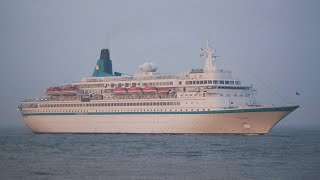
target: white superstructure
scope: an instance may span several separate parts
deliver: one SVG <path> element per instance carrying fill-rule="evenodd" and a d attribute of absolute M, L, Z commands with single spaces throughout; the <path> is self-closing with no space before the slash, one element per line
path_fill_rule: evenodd
<path fill-rule="evenodd" d="M 73 83 L 66 87 L 51 87 L 46 91 L 47 97 L 23 101 L 20 108 L 23 118 L 28 126 L 35 132 L 44 133 L 219 133 L 242 134 L 267 134 L 276 123 L 299 106 L 274 106 L 258 105 L 255 99 L 256 90 L 250 85 L 243 84 L 239 79 L 233 77 L 231 71 L 221 70 L 215 66 L 215 53 L 208 40 L 206 48 L 202 49 L 201 56 L 205 61 L 204 69 L 194 69 L 189 72 L 183 72 L 179 74 L 161 74 L 156 72 L 157 66 L 151 63 L 146 63 L 140 66 L 140 71 L 134 75 L 126 75 L 112 71 L 112 64 L 109 54 L 109 50 L 102 50 L 100 59 L 97 63 L 92 77 L 83 78 L 80 82 Z"/>

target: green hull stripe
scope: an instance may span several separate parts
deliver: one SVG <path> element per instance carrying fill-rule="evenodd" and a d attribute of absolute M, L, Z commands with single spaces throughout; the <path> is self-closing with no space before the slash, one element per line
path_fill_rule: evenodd
<path fill-rule="evenodd" d="M 285 111 L 290 112 L 298 108 L 300 106 L 289 106 L 287 107 L 276 107 L 264 108 L 244 109 L 232 109 L 224 110 L 204 111 L 154 111 L 132 112 L 77 112 L 73 112 L 67 113 L 69 112 L 55 113 L 29 113 L 21 114 L 24 116 L 47 116 L 52 115 L 56 116 L 61 115 L 141 115 L 166 114 L 172 115 L 173 114 L 213 114 L 232 113 L 236 113 L 257 112 L 276 112 Z"/>

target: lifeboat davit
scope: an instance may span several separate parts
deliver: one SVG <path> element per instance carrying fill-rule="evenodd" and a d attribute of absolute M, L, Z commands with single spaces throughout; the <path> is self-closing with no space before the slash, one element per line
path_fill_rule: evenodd
<path fill-rule="evenodd" d="M 144 86 L 143 91 L 147 93 L 150 92 L 157 92 L 158 89 L 155 87 L 151 86 L 149 87 L 145 87 Z"/>
<path fill-rule="evenodd" d="M 127 89 L 123 87 L 115 87 L 114 89 L 114 93 L 121 94 L 126 94 L 127 93 Z"/>
<path fill-rule="evenodd" d="M 127 92 L 134 93 L 140 93 L 142 90 L 142 88 L 138 87 L 131 87 L 127 89 L 129 91 Z"/>

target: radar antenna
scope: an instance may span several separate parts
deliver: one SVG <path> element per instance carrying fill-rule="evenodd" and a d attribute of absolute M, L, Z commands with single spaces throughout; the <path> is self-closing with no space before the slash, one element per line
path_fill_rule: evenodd
<path fill-rule="evenodd" d="M 215 70 L 216 70 L 215 61 L 218 56 L 215 55 L 216 51 L 216 50 L 211 48 L 211 44 L 209 40 L 207 40 L 207 45 L 205 49 L 201 48 L 200 58 L 201 56 L 205 61 L 204 72 L 211 72 Z"/>

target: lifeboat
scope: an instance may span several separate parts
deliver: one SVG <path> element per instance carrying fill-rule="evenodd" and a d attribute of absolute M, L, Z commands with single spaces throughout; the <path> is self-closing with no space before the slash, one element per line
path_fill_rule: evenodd
<path fill-rule="evenodd" d="M 61 94 L 60 90 L 62 90 L 58 87 L 50 87 L 44 92 L 49 96 L 57 96 Z"/>
<path fill-rule="evenodd" d="M 114 93 L 121 94 L 126 94 L 127 93 L 127 89 L 123 87 L 115 87 L 114 89 Z"/>
<path fill-rule="evenodd" d="M 63 86 L 61 87 L 51 87 L 47 89 L 45 93 L 49 96 L 61 96 L 59 95 L 71 96 L 76 95 L 78 91 L 78 88 L 77 88 L 73 86 Z"/>
<path fill-rule="evenodd" d="M 145 87 L 144 86 L 143 91 L 147 93 L 150 92 L 157 92 L 158 89 L 155 87 L 151 86 L 149 87 Z"/>
<path fill-rule="evenodd" d="M 60 87 L 62 96 L 63 95 L 70 96 L 76 95 L 78 91 L 78 88 L 73 86 L 67 85 L 69 86 L 66 86 Z"/>
<path fill-rule="evenodd" d="M 133 93 L 140 93 L 142 90 L 142 88 L 138 87 L 130 87 L 129 89 L 128 87 L 128 92 Z"/>
<path fill-rule="evenodd" d="M 171 91 L 171 89 L 163 87 L 162 87 L 158 89 L 158 93 L 167 93 Z"/>

